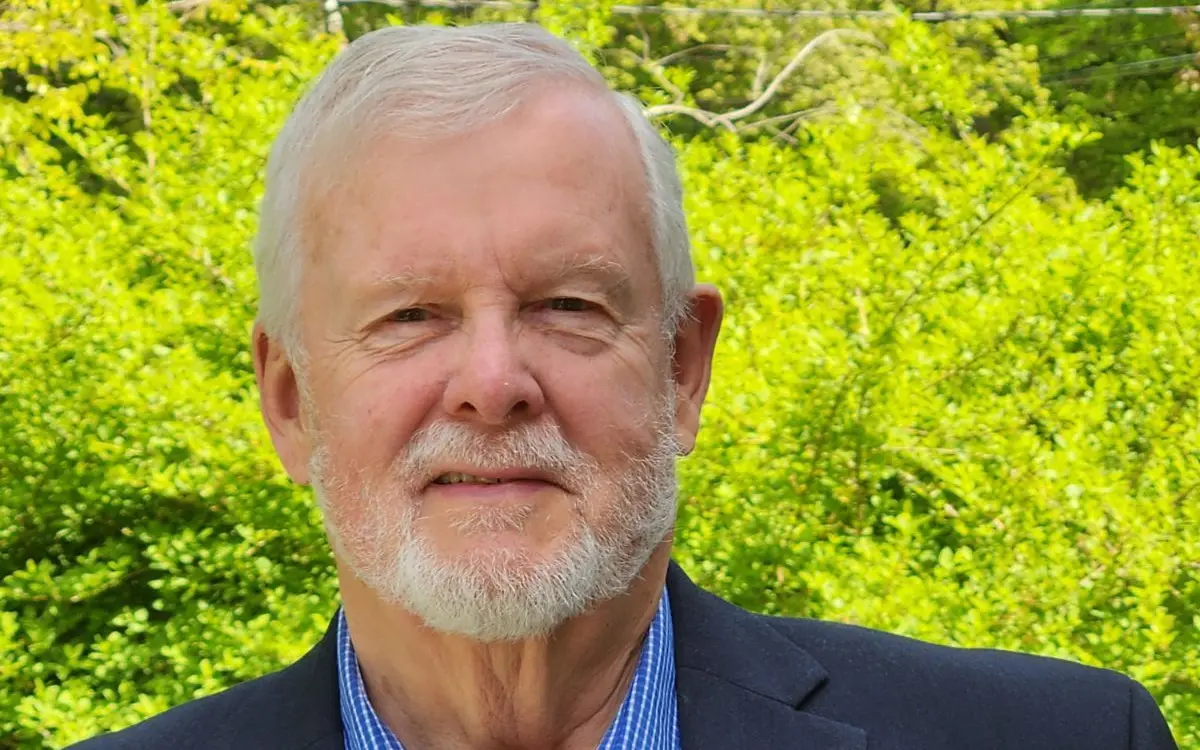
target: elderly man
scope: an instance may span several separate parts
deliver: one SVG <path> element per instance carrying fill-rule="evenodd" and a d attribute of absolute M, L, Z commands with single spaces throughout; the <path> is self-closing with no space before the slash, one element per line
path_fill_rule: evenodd
<path fill-rule="evenodd" d="M 717 290 L 695 284 L 673 155 L 631 99 L 617 95 L 569 46 L 533 25 L 498 25 L 463 28 L 389 28 L 350 44 L 296 109 L 273 147 L 256 253 L 262 307 L 252 342 L 263 414 L 279 456 L 293 480 L 313 485 L 336 557 L 342 605 L 323 640 L 298 664 L 85 744 L 86 748 L 525 749 L 643 748 L 662 749 L 1092 750 L 1175 747 L 1158 709 L 1143 688 L 1118 674 L 1025 655 L 947 649 L 844 625 L 753 616 L 697 589 L 670 560 L 675 504 L 675 459 L 693 448 L 723 310 Z"/>

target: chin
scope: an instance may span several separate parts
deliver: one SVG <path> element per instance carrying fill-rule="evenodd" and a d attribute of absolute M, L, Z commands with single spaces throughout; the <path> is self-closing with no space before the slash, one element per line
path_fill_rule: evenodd
<path fill-rule="evenodd" d="M 582 530 L 547 550 L 520 544 L 475 544 L 466 552 L 439 548 L 428 536 L 419 535 L 381 555 L 371 556 L 378 565 L 357 569 L 356 573 L 383 600 L 409 610 L 433 630 L 486 642 L 507 641 L 546 636 L 567 620 L 584 612 L 598 602 L 624 593 L 645 561 L 603 546 L 592 533 Z"/>
<path fill-rule="evenodd" d="M 481 530 L 466 534 L 455 532 L 450 539 L 443 538 L 440 544 L 429 537 L 420 538 L 421 546 L 428 551 L 428 563 L 421 568 L 433 567 L 440 571 L 439 578 L 449 576 L 485 590 L 513 591 L 538 585 L 539 580 L 567 576 L 575 579 L 590 576 L 590 571 L 600 564 L 600 555 L 593 542 L 575 528 L 566 528 L 551 533 L 534 535 L 524 530 Z"/>

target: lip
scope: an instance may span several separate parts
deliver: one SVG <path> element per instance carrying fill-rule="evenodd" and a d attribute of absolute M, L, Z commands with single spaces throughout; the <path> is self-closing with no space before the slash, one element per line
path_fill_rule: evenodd
<path fill-rule="evenodd" d="M 468 483 L 442 484 L 430 483 L 425 490 L 429 498 L 441 498 L 456 502 L 498 503 L 528 501 L 549 492 L 560 493 L 565 492 L 559 485 L 549 482 L 521 478 L 494 484 L 480 484 Z"/>
<path fill-rule="evenodd" d="M 435 471 L 426 485 L 426 489 L 491 488 L 520 484 L 529 487 L 536 485 L 547 485 L 562 490 L 566 490 L 548 473 L 540 470 L 520 468 L 504 469 L 480 469 L 472 467 L 450 466 L 452 467 L 442 467 Z M 503 484 L 475 484 L 471 483 L 439 484 L 434 481 L 437 477 L 451 473 L 459 473 L 491 480 L 500 480 Z"/>

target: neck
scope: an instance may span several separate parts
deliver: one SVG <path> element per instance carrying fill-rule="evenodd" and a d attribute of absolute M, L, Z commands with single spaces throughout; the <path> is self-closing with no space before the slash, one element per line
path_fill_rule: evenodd
<path fill-rule="evenodd" d="M 401 606 L 385 603 L 339 563 L 338 574 L 347 622 L 372 706 L 408 750 L 496 749 L 571 750 L 597 747 L 622 704 L 640 655 L 643 639 L 659 605 L 671 547 L 665 542 L 653 553 L 628 592 L 560 625 L 549 637 L 489 644 L 434 631 Z"/>

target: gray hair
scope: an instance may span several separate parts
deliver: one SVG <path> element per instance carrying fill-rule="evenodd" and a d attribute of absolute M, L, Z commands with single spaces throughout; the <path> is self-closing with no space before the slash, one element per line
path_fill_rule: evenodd
<path fill-rule="evenodd" d="M 386 130 L 419 139 L 464 132 L 495 120 L 512 110 L 536 82 L 569 81 L 593 87 L 611 96 L 629 124 L 639 149 L 647 188 L 653 247 L 659 271 L 664 334 L 672 336 L 688 312 L 687 299 L 695 278 L 673 149 L 659 134 L 634 97 L 610 90 L 602 76 L 568 44 L 535 24 L 511 23 L 453 27 L 422 26 L 381 28 L 354 40 L 324 71 L 312 89 L 301 99 L 271 147 L 254 256 L 260 295 L 259 320 L 269 335 L 281 341 L 292 361 L 303 360 L 297 322 L 306 189 L 318 158 L 344 152 Z"/>

